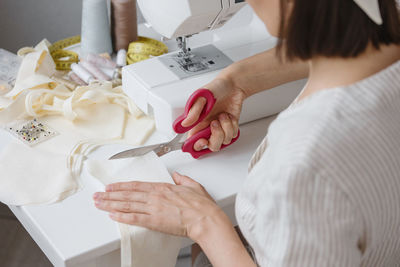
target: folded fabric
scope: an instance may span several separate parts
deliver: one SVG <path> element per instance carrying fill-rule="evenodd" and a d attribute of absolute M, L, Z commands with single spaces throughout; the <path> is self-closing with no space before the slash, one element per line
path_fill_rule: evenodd
<path fill-rule="evenodd" d="M 150 230 L 140 227 L 123 224 L 119 224 L 121 235 L 121 266 L 126 267 L 174 267 L 182 242 L 182 238 L 168 235 Z M 114 160 L 108 160 L 88 159 L 85 164 L 88 171 L 91 175 L 99 180 L 105 185 L 116 182 L 137 181 L 174 183 L 165 166 L 155 153 L 151 152 L 143 156 L 128 159 Z"/>
<path fill-rule="evenodd" d="M 36 149 L 16 143 L 12 143 L 0 152 L 0 201 L 10 205 L 37 204 L 50 203 L 58 201 L 76 192 L 79 188 L 78 180 L 72 179 L 68 168 L 65 154 L 58 154 L 55 150 L 52 152 Z"/>

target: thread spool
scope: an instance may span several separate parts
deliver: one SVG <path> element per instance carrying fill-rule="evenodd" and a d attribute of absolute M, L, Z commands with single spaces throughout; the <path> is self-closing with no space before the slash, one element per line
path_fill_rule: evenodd
<path fill-rule="evenodd" d="M 106 81 L 110 80 L 110 78 L 102 71 L 96 66 L 93 64 L 85 60 L 81 60 L 80 63 L 82 66 L 83 67 L 91 73 L 95 78 L 99 80 Z"/>
<path fill-rule="evenodd" d="M 107 0 L 83 0 L 82 9 L 81 48 L 81 57 L 85 57 L 89 53 L 99 54 L 104 52 L 108 53 L 112 53 L 112 47 L 109 23 L 108 17 Z"/>
<path fill-rule="evenodd" d="M 92 81 L 94 80 L 94 79 L 91 73 L 82 66 L 79 64 L 75 63 L 71 65 L 71 68 L 74 73 L 86 83 L 88 84 Z"/>
<path fill-rule="evenodd" d="M 136 4 L 136 0 L 111 0 L 111 19 L 112 37 L 114 50 L 115 52 L 123 49 L 127 50 L 130 43 L 137 40 L 138 36 L 137 29 L 137 21 Z"/>
<path fill-rule="evenodd" d="M 112 85 L 113 87 L 117 87 L 122 85 L 122 80 L 118 78 L 112 80 Z"/>
<path fill-rule="evenodd" d="M 80 77 L 73 72 L 71 70 L 68 74 L 69 79 L 70 79 L 74 82 L 82 86 L 88 85 L 80 78 L 78 78 Z"/>
<path fill-rule="evenodd" d="M 118 77 L 118 73 L 117 68 L 113 69 L 107 68 L 98 68 L 104 73 L 111 79 L 119 78 Z"/>
<path fill-rule="evenodd" d="M 101 56 L 94 54 L 91 53 L 87 55 L 86 60 L 91 63 L 97 66 L 102 68 L 106 68 L 113 69 L 117 67 L 117 64 L 111 60 Z"/>
<path fill-rule="evenodd" d="M 118 51 L 116 59 L 117 66 L 121 67 L 126 66 L 126 55 L 127 53 L 125 49 L 122 49 Z"/>
<path fill-rule="evenodd" d="M 58 83 L 62 84 L 70 90 L 72 91 L 76 89 L 75 88 L 80 84 L 73 82 L 75 81 L 70 81 L 65 79 L 61 77 L 58 77 L 53 75 L 52 77 L 51 75 L 51 79 L 52 79 Z"/>

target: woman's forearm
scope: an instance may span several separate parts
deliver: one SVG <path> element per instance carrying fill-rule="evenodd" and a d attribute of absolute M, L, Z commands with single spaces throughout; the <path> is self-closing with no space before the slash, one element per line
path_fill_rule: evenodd
<path fill-rule="evenodd" d="M 228 217 L 221 210 L 219 214 L 215 216 L 206 218 L 201 222 L 201 226 L 198 230 L 196 236 L 192 239 L 198 243 L 214 267 L 256 267 L 256 265 L 248 253 Z"/>
<path fill-rule="evenodd" d="M 244 91 L 247 97 L 264 90 L 270 89 L 285 83 L 308 77 L 309 66 L 307 62 L 295 61 L 297 62 L 281 62 L 276 55 L 276 49 L 274 48 L 269 50 L 245 59 L 234 63 L 219 74 L 219 78 L 228 79 L 232 82 L 233 86 Z"/>

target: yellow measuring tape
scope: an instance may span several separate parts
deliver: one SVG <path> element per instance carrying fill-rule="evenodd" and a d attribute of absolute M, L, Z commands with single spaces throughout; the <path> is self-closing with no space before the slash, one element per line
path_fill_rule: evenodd
<path fill-rule="evenodd" d="M 61 40 L 58 41 L 51 45 L 49 48 L 50 53 L 56 65 L 56 69 L 59 70 L 68 70 L 72 69 L 70 67 L 73 63 L 77 63 L 79 61 L 79 57 L 77 53 L 69 50 L 64 50 L 64 47 L 65 48 L 78 43 L 82 40 L 81 39 L 80 35 L 79 35 Z"/>
<path fill-rule="evenodd" d="M 139 37 L 137 41 L 130 43 L 127 53 L 127 63 L 130 64 L 145 60 L 153 56 L 159 56 L 163 54 L 168 53 L 168 47 L 163 43 L 159 41 L 149 38 L 145 37 Z M 79 57 L 77 53 L 69 50 L 63 50 L 65 48 L 78 43 L 82 40 L 79 35 L 75 36 L 58 41 L 51 45 L 49 48 L 50 53 L 56 65 L 56 70 L 71 70 L 70 66 L 74 63 L 79 62 Z"/>
<path fill-rule="evenodd" d="M 139 37 L 137 41 L 130 43 L 129 46 L 127 53 L 127 64 L 131 64 L 148 59 L 152 56 L 159 56 L 163 54 L 168 53 L 168 47 L 163 43 L 159 41 L 150 38 L 144 37 Z"/>

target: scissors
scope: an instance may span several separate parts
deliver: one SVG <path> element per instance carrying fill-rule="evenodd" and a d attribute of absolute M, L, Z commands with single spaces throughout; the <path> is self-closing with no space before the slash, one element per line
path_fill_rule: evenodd
<path fill-rule="evenodd" d="M 213 153 L 210 149 L 206 148 L 197 152 L 194 148 L 194 144 L 200 139 L 209 139 L 211 135 L 211 130 L 210 126 L 200 131 L 189 138 L 185 141 L 181 141 L 183 135 L 204 120 L 211 111 L 216 101 L 215 97 L 211 91 L 207 89 L 198 89 L 189 98 L 186 104 L 184 113 L 175 120 L 173 124 L 173 129 L 177 134 L 171 141 L 127 150 L 114 155 L 109 159 L 117 159 L 134 157 L 143 155 L 153 151 L 160 157 L 172 151 L 182 149 L 183 152 L 188 152 L 196 159 L 206 154 Z M 199 97 L 203 97 L 206 99 L 206 103 L 196 123 L 188 127 L 182 126 L 182 121 L 186 119 L 191 108 Z M 222 149 L 231 145 L 236 142 L 240 135 L 240 130 L 237 136 L 229 144 L 220 146 Z"/>

